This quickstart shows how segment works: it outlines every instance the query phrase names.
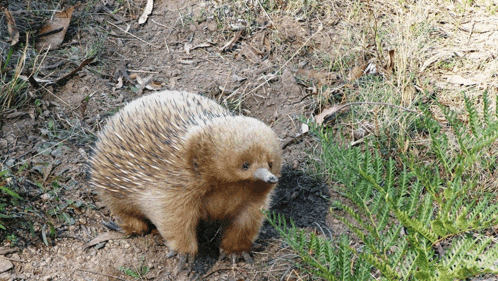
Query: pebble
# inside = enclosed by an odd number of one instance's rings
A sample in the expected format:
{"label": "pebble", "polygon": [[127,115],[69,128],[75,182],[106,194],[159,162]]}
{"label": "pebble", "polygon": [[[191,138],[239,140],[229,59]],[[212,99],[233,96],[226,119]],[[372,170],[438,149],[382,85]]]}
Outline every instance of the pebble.
{"label": "pebble", "polygon": [[13,265],[11,261],[5,258],[6,257],[2,255],[1,257],[0,255],[0,273],[2,273],[13,268]]}
{"label": "pebble", "polygon": [[129,243],[125,243],[124,246],[125,250],[126,249],[130,248],[130,244]]}

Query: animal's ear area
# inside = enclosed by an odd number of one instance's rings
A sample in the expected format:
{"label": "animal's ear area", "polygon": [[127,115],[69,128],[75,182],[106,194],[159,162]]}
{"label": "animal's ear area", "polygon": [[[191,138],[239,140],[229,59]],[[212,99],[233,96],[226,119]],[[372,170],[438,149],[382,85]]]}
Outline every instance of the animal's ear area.
{"label": "animal's ear area", "polygon": [[186,163],[187,167],[193,171],[194,173],[199,174],[202,172],[203,168],[207,168],[204,162],[211,158],[209,156],[209,152],[204,142],[203,143],[203,139],[197,136],[192,138],[187,141],[185,149],[186,155]]}
{"label": "animal's ear area", "polygon": [[198,145],[194,143],[190,143],[187,147],[186,152],[186,163],[187,167],[193,171],[195,173],[199,173],[200,171],[199,170],[201,165],[200,161],[201,161],[200,157],[200,153]]}

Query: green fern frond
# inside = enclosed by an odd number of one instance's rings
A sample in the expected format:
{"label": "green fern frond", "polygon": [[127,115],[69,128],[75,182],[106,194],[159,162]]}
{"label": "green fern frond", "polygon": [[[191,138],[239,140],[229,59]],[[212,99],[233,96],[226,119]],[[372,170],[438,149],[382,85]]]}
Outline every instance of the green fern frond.
{"label": "green fern frond", "polygon": [[362,255],[361,253],[361,257],[368,261],[370,263],[381,272],[383,276],[389,280],[400,280],[401,276],[392,268],[384,261],[378,260],[377,257],[371,254],[367,253],[363,253]]}
{"label": "green fern frond", "polygon": [[292,220],[290,220],[290,228],[281,214],[266,212],[267,219],[270,223],[301,258],[305,266],[297,265],[302,269],[327,280],[369,280],[367,273],[371,271],[371,266],[365,261],[358,259],[353,262],[352,257],[353,253],[349,245],[348,238],[343,236],[335,246],[332,240],[323,238],[313,233],[306,235],[304,231],[296,228]]}
{"label": "green fern frond", "polygon": [[469,115],[469,124],[472,134],[476,137],[478,137],[480,130],[482,126],[479,118],[478,113],[475,107],[466,95],[464,95],[464,101],[466,109]]}
{"label": "green fern frond", "polygon": [[483,95],[484,108],[481,117],[474,102],[465,97],[465,104],[469,119],[469,123],[463,123],[455,112],[446,107],[440,106],[449,126],[442,127],[427,111],[424,119],[417,119],[417,129],[422,128],[430,137],[429,147],[424,147],[424,162],[420,162],[420,153],[409,154],[393,158],[386,157],[385,149],[387,145],[374,138],[365,142],[363,147],[346,147],[335,144],[331,134],[324,128],[313,129],[321,142],[323,150],[317,162],[317,169],[339,183],[337,188],[341,194],[350,200],[350,206],[340,202],[333,204],[348,214],[344,217],[335,216],[347,226],[364,244],[360,249],[351,248],[348,238],[343,237],[336,246],[319,235],[303,233],[281,220],[281,228],[286,229],[287,234],[281,234],[301,257],[310,272],[329,280],[368,280],[374,266],[387,280],[453,280],[497,271],[493,264],[498,254],[498,246],[483,235],[483,231],[498,224],[498,204],[494,202],[495,194],[487,195],[479,191],[483,171],[491,175],[498,167],[493,147],[498,139],[498,110],[491,112],[491,103],[486,91]]}
{"label": "green fern frond", "polygon": [[492,118],[493,116],[491,110],[492,109],[490,100],[489,99],[487,88],[483,93],[483,114],[484,124],[488,127],[492,126]]}

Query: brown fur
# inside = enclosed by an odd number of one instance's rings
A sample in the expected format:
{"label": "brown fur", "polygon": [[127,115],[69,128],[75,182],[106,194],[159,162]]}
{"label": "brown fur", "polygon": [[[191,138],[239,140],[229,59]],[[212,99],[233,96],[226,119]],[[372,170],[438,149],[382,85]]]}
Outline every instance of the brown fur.
{"label": "brown fur", "polygon": [[[111,118],[100,134],[91,163],[91,184],[99,190],[100,196],[112,213],[120,218],[121,226],[127,234],[148,232],[148,220],[154,224],[171,249],[186,254],[197,254],[196,228],[200,220],[226,220],[228,224],[224,231],[220,247],[228,254],[249,251],[258,234],[264,218],[261,210],[269,207],[270,197],[281,168],[281,151],[278,139],[274,132],[262,122],[252,118],[232,115],[212,100],[191,93],[166,91],[138,99],[128,105]],[[273,178],[265,181],[257,177],[257,171],[262,171]]]}

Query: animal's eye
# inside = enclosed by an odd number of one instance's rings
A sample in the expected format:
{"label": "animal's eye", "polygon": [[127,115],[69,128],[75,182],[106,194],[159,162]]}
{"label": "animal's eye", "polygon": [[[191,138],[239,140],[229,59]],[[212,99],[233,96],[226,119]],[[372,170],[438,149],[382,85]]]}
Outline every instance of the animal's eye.
{"label": "animal's eye", "polygon": [[270,162],[268,164],[270,171],[272,168],[273,164],[274,163]]}
{"label": "animal's eye", "polygon": [[250,163],[246,161],[246,162],[243,163],[242,168],[244,170],[248,170],[250,166]]}

